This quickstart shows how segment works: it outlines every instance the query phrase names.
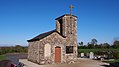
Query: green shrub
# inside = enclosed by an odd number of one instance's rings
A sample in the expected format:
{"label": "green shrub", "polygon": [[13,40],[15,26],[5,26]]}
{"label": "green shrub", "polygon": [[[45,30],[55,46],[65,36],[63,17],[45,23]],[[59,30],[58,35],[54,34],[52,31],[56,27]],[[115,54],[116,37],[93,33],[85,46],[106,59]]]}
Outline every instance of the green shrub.
{"label": "green shrub", "polygon": [[115,59],[119,59],[119,53],[115,52],[117,53],[114,53],[113,55]]}

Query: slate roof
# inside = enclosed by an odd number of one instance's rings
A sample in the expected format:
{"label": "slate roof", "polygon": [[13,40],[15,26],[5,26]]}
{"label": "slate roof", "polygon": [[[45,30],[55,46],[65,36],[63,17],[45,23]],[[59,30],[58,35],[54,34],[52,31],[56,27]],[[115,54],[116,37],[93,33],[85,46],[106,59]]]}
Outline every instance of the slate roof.
{"label": "slate roof", "polygon": [[53,33],[54,32],[56,32],[56,30],[51,30],[53,31],[46,32],[39,35],[33,38],[34,39],[26,40],[29,42],[36,41],[42,39],[47,36]]}
{"label": "slate roof", "polygon": [[26,41],[30,42],[37,41],[42,39],[55,32],[62,36],[64,38],[65,38],[67,37],[60,34],[60,33],[55,30],[50,31],[45,33],[43,33],[29,40]]}

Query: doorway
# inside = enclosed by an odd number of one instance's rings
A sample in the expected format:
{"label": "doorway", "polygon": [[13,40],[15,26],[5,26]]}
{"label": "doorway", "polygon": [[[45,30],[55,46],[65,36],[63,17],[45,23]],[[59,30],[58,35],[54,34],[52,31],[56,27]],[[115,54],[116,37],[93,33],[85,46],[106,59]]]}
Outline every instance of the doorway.
{"label": "doorway", "polygon": [[61,47],[55,47],[55,63],[60,63],[61,61]]}

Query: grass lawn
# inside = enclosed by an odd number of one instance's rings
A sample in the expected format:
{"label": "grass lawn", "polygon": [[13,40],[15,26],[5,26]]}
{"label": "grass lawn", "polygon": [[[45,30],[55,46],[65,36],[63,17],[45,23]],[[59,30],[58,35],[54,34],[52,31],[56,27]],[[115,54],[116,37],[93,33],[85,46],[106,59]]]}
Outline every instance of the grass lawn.
{"label": "grass lawn", "polygon": [[0,55],[0,61],[3,60],[7,59],[6,58],[6,56],[4,55]]}

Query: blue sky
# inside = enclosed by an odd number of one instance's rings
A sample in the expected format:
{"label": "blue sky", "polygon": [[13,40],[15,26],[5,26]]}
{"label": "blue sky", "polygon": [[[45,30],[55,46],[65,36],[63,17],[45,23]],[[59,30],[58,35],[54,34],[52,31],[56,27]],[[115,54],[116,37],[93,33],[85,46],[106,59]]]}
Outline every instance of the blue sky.
{"label": "blue sky", "polygon": [[46,32],[55,29],[55,18],[56,18],[64,14],[68,14],[69,12],[69,6],[71,3],[74,7],[73,10],[73,14],[77,16],[78,18],[77,29],[78,33],[78,42],[83,41],[86,45],[86,43],[91,41],[91,39],[96,38],[98,41],[98,43],[105,43],[103,42],[111,43],[111,45],[114,39],[119,37],[119,30],[118,32],[119,26],[119,0],[0,0],[0,44],[3,45],[1,44],[13,45],[18,44],[27,46],[28,45],[27,40],[32,38],[44,32]]}

